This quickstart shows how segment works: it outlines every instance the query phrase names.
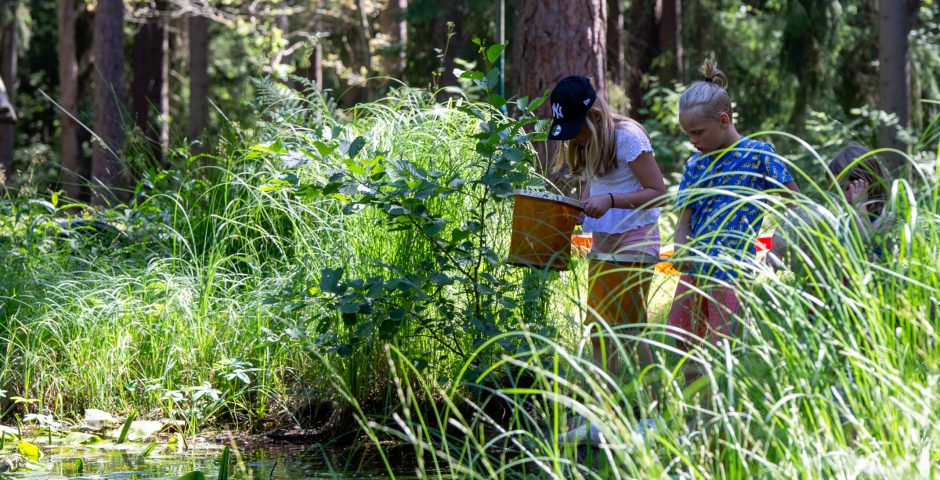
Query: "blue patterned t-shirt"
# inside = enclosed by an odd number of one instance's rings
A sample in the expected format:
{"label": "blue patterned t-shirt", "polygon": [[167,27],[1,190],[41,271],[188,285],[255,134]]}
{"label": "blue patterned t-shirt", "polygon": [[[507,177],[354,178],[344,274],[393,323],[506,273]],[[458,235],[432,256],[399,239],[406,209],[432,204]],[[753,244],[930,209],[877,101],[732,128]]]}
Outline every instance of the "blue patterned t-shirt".
{"label": "blue patterned t-shirt", "polygon": [[720,279],[736,278],[734,264],[751,258],[754,243],[762,223],[762,208],[754,196],[765,190],[776,188],[786,188],[782,185],[793,180],[792,176],[771,145],[760,141],[742,137],[738,143],[716,159],[711,155],[696,153],[687,161],[677,196],[677,203],[680,208],[688,208],[692,210],[690,225],[690,247],[702,252],[709,258],[703,263],[696,262],[696,272]]}

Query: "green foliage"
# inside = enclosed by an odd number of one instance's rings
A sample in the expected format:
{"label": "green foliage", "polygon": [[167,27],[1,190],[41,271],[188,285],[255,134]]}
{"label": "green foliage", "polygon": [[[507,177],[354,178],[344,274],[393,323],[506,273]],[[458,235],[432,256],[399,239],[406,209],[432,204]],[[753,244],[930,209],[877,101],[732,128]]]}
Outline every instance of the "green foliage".
{"label": "green foliage", "polygon": [[[470,372],[473,357],[453,373],[450,390],[429,383],[408,355],[393,346],[387,350],[401,412],[394,423],[370,422],[371,438],[380,449],[379,435],[391,436],[414,447],[415,457],[436,459],[418,467],[421,476],[445,469],[464,478],[562,478],[667,477],[778,478],[860,476],[883,477],[930,477],[935,469],[938,411],[936,321],[939,280],[934,251],[939,234],[940,189],[935,179],[918,176],[914,184],[900,178],[892,183],[887,209],[890,220],[882,235],[872,235],[854,219],[855,208],[824,182],[803,181],[802,188],[820,201],[796,194],[786,211],[810,210],[820,212],[818,219],[788,226],[774,242],[789,242],[799,258],[777,273],[762,263],[740,264],[741,280],[732,284],[747,306],[740,321],[747,334],[728,340],[705,342],[686,354],[672,348],[677,333],[661,323],[603,329],[623,347],[634,341],[647,342],[658,360],[650,367],[627,364],[623,373],[608,372],[584,357],[586,352],[522,328],[490,338],[474,355],[508,338],[518,338],[530,347],[487,361],[488,370]],[[574,417],[598,427],[603,440],[593,446],[559,440]],[[489,381],[504,367],[523,372],[524,383]],[[419,413],[407,407],[428,396],[442,399],[432,411]],[[483,400],[456,386],[496,385]],[[775,216],[776,198],[758,194],[753,200]],[[682,382],[683,369],[700,371],[701,379],[690,385]],[[500,418],[491,402],[500,402],[513,413],[509,418]],[[337,390],[348,391],[341,377],[333,376]],[[940,161],[936,143],[929,146],[933,161]],[[656,386],[656,397],[649,395],[649,385]],[[795,168],[795,177],[810,177]],[[447,435],[456,428],[462,435]]]}
{"label": "green foliage", "polygon": [[[478,344],[509,327],[518,307],[514,276],[503,260],[502,246],[496,240],[505,229],[506,213],[505,200],[511,197],[513,187],[533,183],[528,171],[534,157],[529,145],[535,134],[523,130],[536,120],[531,113],[544,99],[517,101],[520,118],[508,118],[497,110],[508,102],[494,91],[499,83],[492,64],[503,53],[504,45],[486,46],[477,41],[486,71],[464,70],[460,77],[474,82],[489,100],[489,105],[459,102],[454,107],[466,121],[479,123],[469,135],[475,139],[474,152],[455,169],[451,165],[409,161],[369,146],[366,138],[359,136],[347,144],[334,140],[317,140],[312,143],[317,154],[326,157],[340,152],[337,163],[316,183],[299,182],[295,177],[285,177],[271,188],[282,185],[295,195],[310,201],[327,197],[335,199],[345,217],[378,215],[375,221],[388,232],[402,232],[407,238],[424,243],[427,254],[408,265],[380,262],[381,274],[362,278],[350,277],[345,269],[330,267],[321,269],[317,287],[302,286],[286,298],[293,309],[316,305],[317,339],[313,346],[345,356],[353,355],[356,345],[396,341],[401,334],[431,336],[431,351],[443,348],[462,359]],[[353,343],[341,339],[343,331],[352,332]],[[281,153],[277,143],[264,150]],[[461,206],[474,206],[469,217]]]}

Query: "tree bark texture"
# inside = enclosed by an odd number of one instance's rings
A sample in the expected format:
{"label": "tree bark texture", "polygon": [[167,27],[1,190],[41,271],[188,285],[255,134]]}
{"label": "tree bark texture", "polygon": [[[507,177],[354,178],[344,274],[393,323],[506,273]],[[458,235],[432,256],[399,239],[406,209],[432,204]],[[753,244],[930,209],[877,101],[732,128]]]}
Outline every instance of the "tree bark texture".
{"label": "tree bark texture", "polygon": [[371,88],[369,86],[369,79],[375,76],[372,64],[372,56],[371,41],[372,35],[367,14],[365,10],[365,2],[362,0],[356,0],[359,17],[359,46],[360,52],[358,56],[366,71],[366,80],[363,87],[363,101],[370,101],[372,96]]}
{"label": "tree bark texture", "polygon": [[[563,78],[570,75],[581,75],[591,78],[592,84],[599,94],[606,99],[606,39],[608,28],[606,14],[606,0],[591,0],[580,2],[564,0],[519,0],[513,4],[514,12],[514,26],[513,40],[510,44],[513,66],[510,77],[514,93],[531,98],[539,97]],[[546,172],[557,148],[554,141],[535,146],[539,153],[542,170]],[[537,113],[543,118],[550,118],[550,102],[544,102]]]}
{"label": "tree bark texture", "polygon": [[624,19],[622,5],[622,0],[607,0],[607,68],[609,77],[607,82],[624,87],[625,64],[624,41]]}
{"label": "tree bark texture", "polygon": [[[879,63],[879,109],[897,115],[900,127],[908,127],[910,123],[909,92],[909,84],[910,80],[908,50],[908,35],[910,27],[908,6],[906,2],[895,0],[878,0],[878,41]],[[881,126],[879,130],[879,146],[906,150],[907,146],[898,136],[896,127]],[[904,164],[901,156],[889,155],[890,170],[895,171]]]}
{"label": "tree bark texture", "polygon": [[91,173],[94,186],[93,201],[98,204],[109,204],[115,199],[127,198],[126,188],[129,184],[129,176],[119,156],[122,150],[125,138],[122,122],[121,111],[124,99],[124,58],[123,23],[124,8],[122,0],[99,0],[96,8],[94,24],[94,43],[93,50],[96,74],[95,80],[94,128],[102,142],[94,142]]}
{"label": "tree bark texture", "polygon": [[[17,83],[17,58],[19,47],[16,31],[16,14],[19,1],[6,1],[0,6],[4,11],[0,12],[0,18],[6,18],[7,22],[0,26],[0,77],[3,81],[5,88],[5,95],[10,109],[14,112]],[[0,186],[8,184],[13,173],[12,164],[15,132],[13,123],[2,123],[0,127],[0,178]]]}
{"label": "tree bark texture", "polygon": [[685,71],[682,59],[682,0],[658,0],[657,12],[659,31],[659,53],[663,58],[659,74],[663,80],[674,80]]}
{"label": "tree bark texture", "polygon": [[[681,35],[682,29],[682,0],[634,0],[631,4],[627,54],[628,58],[627,90],[631,105],[630,116],[642,120],[643,98],[645,91],[643,83],[645,75],[654,74],[662,81],[672,81],[684,72]],[[660,67],[654,70],[654,60],[661,56],[665,57]]]}
{"label": "tree bark texture", "polygon": [[406,14],[408,6],[407,0],[388,0],[380,15],[379,22],[381,26],[381,31],[389,37],[389,49],[382,59],[383,75],[405,81],[405,72],[407,65],[406,45],[408,40]]}
{"label": "tree bark texture", "polygon": [[[192,16],[189,20],[189,39],[190,111],[189,141],[198,141],[203,134],[208,124],[209,90],[208,62],[209,50],[208,19],[202,16]],[[194,151],[201,152],[205,150],[197,145]]]}
{"label": "tree bark texture", "polygon": [[161,15],[163,2],[158,2],[156,11],[147,12],[147,16],[135,35],[133,48],[134,64],[132,90],[132,105],[135,124],[143,134],[151,156],[161,165],[165,165],[167,152],[169,147],[169,131],[163,127],[163,122],[169,115],[168,76],[169,38],[165,22]]}
{"label": "tree bark texture", "polygon": [[81,156],[78,125],[73,116],[78,114],[79,103],[78,84],[78,65],[76,49],[75,25],[76,21],[76,0],[58,0],[58,25],[59,73],[60,105],[65,111],[60,114],[61,132],[61,161],[60,184],[68,197],[82,201],[82,179],[87,176],[88,165]]}

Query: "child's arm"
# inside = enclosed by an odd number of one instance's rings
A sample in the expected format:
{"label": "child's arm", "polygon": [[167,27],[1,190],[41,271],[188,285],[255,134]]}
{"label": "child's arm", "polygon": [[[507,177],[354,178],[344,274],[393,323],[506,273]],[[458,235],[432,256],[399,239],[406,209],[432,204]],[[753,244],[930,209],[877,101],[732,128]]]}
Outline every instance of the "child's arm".
{"label": "child's arm", "polygon": [[585,201],[585,214],[594,217],[599,217],[603,215],[611,208],[626,208],[631,209],[652,207],[651,202],[665,194],[666,190],[663,178],[655,159],[651,153],[645,151],[628,164],[642,187],[639,191],[627,193],[617,193],[610,195],[599,195],[595,197],[588,197]]}
{"label": "child's arm", "polygon": [[689,241],[691,233],[690,224],[693,210],[687,207],[682,209],[675,228],[674,249],[673,258],[676,258],[673,262],[676,269],[681,271],[680,265],[682,258],[685,254],[684,250]]}

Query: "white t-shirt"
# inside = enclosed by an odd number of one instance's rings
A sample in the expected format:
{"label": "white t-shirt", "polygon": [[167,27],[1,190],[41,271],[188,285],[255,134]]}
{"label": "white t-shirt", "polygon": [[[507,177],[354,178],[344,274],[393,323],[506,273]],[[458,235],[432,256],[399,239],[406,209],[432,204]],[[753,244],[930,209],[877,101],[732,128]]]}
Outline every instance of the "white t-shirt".
{"label": "white t-shirt", "polygon": [[[632,122],[621,122],[615,127],[617,167],[602,177],[594,177],[591,172],[586,173],[590,183],[590,196],[635,192],[643,188],[628,164],[645,152],[653,153],[649,138],[640,126]],[[660,215],[659,208],[645,209],[633,209],[611,208],[600,218],[586,217],[582,229],[586,232],[621,233],[657,222]]]}

